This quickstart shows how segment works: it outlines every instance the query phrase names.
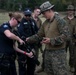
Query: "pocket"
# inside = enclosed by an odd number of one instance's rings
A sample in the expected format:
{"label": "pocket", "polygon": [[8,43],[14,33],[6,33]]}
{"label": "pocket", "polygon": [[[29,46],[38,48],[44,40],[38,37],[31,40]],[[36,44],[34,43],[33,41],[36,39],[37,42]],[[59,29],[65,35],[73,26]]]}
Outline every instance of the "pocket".
{"label": "pocket", "polygon": [[2,60],[1,65],[0,63],[0,68],[1,72],[5,73],[9,73],[10,69],[10,64],[9,60]]}

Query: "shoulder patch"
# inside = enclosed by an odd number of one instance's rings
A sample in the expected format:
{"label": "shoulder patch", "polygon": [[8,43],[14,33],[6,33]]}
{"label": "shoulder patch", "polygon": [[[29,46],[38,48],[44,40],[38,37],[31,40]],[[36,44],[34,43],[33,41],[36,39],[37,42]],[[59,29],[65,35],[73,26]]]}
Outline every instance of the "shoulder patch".
{"label": "shoulder patch", "polygon": [[5,28],[6,28],[9,26],[7,25],[2,26]]}

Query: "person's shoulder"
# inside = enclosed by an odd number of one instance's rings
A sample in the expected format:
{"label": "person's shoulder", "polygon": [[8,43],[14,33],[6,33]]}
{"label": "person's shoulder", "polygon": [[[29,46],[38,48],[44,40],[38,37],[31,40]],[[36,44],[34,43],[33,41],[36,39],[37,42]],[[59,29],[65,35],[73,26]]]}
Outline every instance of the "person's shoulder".
{"label": "person's shoulder", "polygon": [[40,17],[39,16],[38,19],[41,23],[42,21]]}
{"label": "person's shoulder", "polygon": [[6,28],[10,27],[9,26],[9,23],[4,22],[1,26],[1,27]]}
{"label": "person's shoulder", "polygon": [[11,28],[9,24],[7,23],[3,23],[0,27],[1,32],[4,33],[5,30],[11,30]]}
{"label": "person's shoulder", "polygon": [[67,15],[63,17],[63,19],[67,18]]}
{"label": "person's shoulder", "polygon": [[43,23],[42,25],[46,25],[48,22],[47,18]]}
{"label": "person's shoulder", "polygon": [[56,15],[55,17],[56,21],[60,24],[65,23],[67,22],[61,17]]}

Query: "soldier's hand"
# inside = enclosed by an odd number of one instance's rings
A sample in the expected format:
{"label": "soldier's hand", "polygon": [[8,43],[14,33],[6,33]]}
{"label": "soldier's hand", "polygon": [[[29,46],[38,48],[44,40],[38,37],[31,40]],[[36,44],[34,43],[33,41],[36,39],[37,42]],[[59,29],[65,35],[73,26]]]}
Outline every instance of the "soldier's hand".
{"label": "soldier's hand", "polygon": [[26,53],[27,56],[31,58],[33,58],[34,57],[32,52],[28,53]]}
{"label": "soldier's hand", "polygon": [[29,38],[30,37],[26,38],[26,41],[30,40],[29,39]]}
{"label": "soldier's hand", "polygon": [[26,43],[21,39],[19,39],[19,41],[20,45],[22,45]]}
{"label": "soldier's hand", "polygon": [[50,38],[44,37],[42,41],[41,40],[42,45],[44,43],[45,44],[49,44],[50,42]]}

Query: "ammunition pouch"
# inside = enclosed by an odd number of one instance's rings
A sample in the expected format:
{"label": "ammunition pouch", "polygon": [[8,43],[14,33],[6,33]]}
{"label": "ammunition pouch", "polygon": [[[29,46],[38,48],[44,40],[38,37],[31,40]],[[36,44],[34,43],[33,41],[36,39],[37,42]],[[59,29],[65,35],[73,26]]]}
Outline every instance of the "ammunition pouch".
{"label": "ammunition pouch", "polygon": [[10,69],[10,65],[9,60],[3,60],[1,64],[0,65],[0,71],[5,74],[9,74]]}

